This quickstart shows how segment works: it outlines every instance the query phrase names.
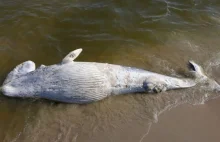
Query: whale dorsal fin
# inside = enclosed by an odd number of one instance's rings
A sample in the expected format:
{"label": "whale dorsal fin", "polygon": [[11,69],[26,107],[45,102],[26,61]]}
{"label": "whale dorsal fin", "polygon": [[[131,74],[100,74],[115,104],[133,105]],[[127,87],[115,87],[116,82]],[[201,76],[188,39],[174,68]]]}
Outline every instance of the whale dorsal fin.
{"label": "whale dorsal fin", "polygon": [[68,63],[73,61],[73,60],[77,58],[82,51],[81,47],[80,49],[77,49],[71,52],[67,55],[65,57],[62,61],[62,64]]}

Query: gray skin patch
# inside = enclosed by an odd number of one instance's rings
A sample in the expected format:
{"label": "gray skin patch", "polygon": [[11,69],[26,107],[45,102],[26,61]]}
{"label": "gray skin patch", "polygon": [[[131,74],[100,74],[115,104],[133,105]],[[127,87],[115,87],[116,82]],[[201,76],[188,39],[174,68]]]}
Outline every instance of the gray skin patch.
{"label": "gray skin patch", "polygon": [[158,93],[163,92],[167,90],[167,86],[164,84],[160,84],[159,82],[159,84],[147,82],[145,81],[143,84],[143,88],[144,88],[146,92],[151,93]]}
{"label": "gray skin patch", "polygon": [[70,58],[74,58],[76,55],[73,53],[69,55]]}

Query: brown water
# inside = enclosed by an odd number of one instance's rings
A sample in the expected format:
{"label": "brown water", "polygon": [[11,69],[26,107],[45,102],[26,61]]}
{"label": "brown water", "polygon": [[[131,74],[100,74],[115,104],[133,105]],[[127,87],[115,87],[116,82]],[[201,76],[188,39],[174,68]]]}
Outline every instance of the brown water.
{"label": "brown water", "polygon": [[[27,60],[32,60],[38,65],[43,64],[48,65],[60,62],[67,53],[77,48],[83,48],[84,50],[77,60],[80,61],[88,61],[105,62],[137,67],[164,74],[175,76],[187,76],[186,62],[191,59],[202,65],[209,76],[220,82],[220,42],[219,38],[220,34],[220,2],[216,0],[175,0],[149,0],[145,2],[140,0],[119,1],[113,0],[109,1],[105,0],[54,0],[50,1],[36,0],[31,0],[27,1],[21,0],[0,0],[0,80],[2,82],[9,71],[18,64]],[[126,95],[110,97],[102,101],[86,105],[63,104],[42,100],[8,98],[0,95],[0,140],[16,142],[24,141],[28,142],[49,141],[103,142],[124,142],[144,141],[143,136],[149,132],[152,123],[157,122],[159,114],[166,110],[186,103],[193,104],[202,104],[211,99],[215,99],[219,94],[206,91],[205,86],[199,86],[189,89],[170,91],[156,95],[148,94]]]}

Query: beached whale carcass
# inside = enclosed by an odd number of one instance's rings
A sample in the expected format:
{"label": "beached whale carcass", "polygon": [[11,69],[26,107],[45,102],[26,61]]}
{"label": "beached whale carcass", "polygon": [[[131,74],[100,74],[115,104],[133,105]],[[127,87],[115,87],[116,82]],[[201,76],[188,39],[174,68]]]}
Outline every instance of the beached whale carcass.
{"label": "beached whale carcass", "polygon": [[[61,63],[53,65],[47,66],[43,65],[36,69],[35,68],[35,63],[31,61],[27,61],[19,65],[9,73],[3,84],[1,88],[3,94],[7,96],[14,97],[30,97],[28,98],[37,97],[61,102],[72,103],[86,103],[100,100],[107,97],[107,96],[131,93],[144,92],[156,93],[172,89],[184,88],[191,87],[196,85],[196,78],[177,78],[163,75],[136,68],[110,64],[105,63],[87,62],[74,62],[73,60],[81,53],[82,49],[78,49],[71,52],[63,59]],[[197,78],[205,76],[201,70],[200,66],[191,61],[189,62],[191,70]]]}

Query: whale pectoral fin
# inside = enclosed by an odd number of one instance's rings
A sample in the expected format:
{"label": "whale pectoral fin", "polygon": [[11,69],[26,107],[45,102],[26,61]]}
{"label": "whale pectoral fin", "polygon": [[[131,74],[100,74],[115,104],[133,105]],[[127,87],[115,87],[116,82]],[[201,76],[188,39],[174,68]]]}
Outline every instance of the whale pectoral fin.
{"label": "whale pectoral fin", "polygon": [[73,60],[77,58],[82,51],[81,47],[80,49],[77,49],[71,52],[67,55],[66,56],[62,61],[62,64],[68,63],[73,61]]}
{"label": "whale pectoral fin", "polygon": [[35,70],[35,63],[32,61],[26,61],[18,65],[8,74],[6,79],[3,84],[5,84],[9,82],[14,79],[15,79],[20,76]]}
{"label": "whale pectoral fin", "polygon": [[167,87],[163,84],[159,82],[154,82],[144,81],[143,84],[143,88],[144,88],[146,92],[153,93],[158,93],[163,92],[167,90]]}

